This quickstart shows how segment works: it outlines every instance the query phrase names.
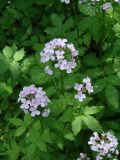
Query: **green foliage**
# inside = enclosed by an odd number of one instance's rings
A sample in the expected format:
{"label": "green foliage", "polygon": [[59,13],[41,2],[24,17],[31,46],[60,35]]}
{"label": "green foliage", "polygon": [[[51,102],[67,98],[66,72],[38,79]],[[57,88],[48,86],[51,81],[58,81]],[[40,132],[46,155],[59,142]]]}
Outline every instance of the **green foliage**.
{"label": "green foliage", "polygon": [[[120,141],[120,122],[119,118],[120,110],[120,26],[120,14],[119,16],[120,6],[116,3],[112,2],[113,6],[113,11],[103,11],[101,7],[102,1],[96,3],[96,5],[78,4],[76,0],[71,0],[71,3],[67,5],[57,0],[12,0],[14,1],[1,0],[0,5],[0,69],[0,153],[0,160],[70,160],[78,158],[79,153],[84,151],[90,153],[91,159],[95,160],[95,157],[90,152],[88,144],[88,139],[93,132],[98,132],[113,131]],[[64,92],[61,92],[61,74],[58,70],[54,68],[54,75],[52,76],[45,74],[44,69],[45,65],[40,62],[40,53],[46,42],[55,38],[65,38],[75,45],[75,48],[79,51],[79,55],[76,58],[77,66],[72,74],[64,74],[64,83],[63,81]],[[29,114],[25,114],[21,111],[20,106],[17,100],[19,93],[23,87],[34,84],[38,87],[42,86],[51,101],[49,107],[51,111],[49,116],[45,118],[41,116],[32,118]],[[83,78],[90,77],[95,91],[87,97],[84,102],[80,102],[75,99],[74,83],[81,83]]]}

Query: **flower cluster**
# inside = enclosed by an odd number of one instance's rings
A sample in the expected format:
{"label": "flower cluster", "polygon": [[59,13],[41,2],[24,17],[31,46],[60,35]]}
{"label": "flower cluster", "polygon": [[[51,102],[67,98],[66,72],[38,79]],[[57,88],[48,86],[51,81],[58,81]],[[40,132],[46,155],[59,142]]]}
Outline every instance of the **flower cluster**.
{"label": "flower cluster", "polygon": [[47,106],[50,102],[49,98],[47,97],[45,92],[41,89],[43,88],[41,87],[36,88],[34,85],[29,85],[31,86],[24,87],[22,91],[19,94],[18,102],[22,103],[21,104],[20,108],[26,113],[30,112],[31,116],[34,117],[37,115],[41,115],[40,114],[44,117],[47,117],[49,115],[50,111],[49,107],[48,109]]}
{"label": "flower cluster", "polygon": [[111,7],[112,9],[112,5],[109,1],[108,3],[106,3],[102,5],[102,9],[106,11],[110,9]]}
{"label": "flower cluster", "polygon": [[92,137],[91,137],[89,142],[87,143],[91,146],[91,150],[97,153],[96,160],[101,160],[106,157],[107,158],[112,158],[112,155],[118,155],[119,153],[117,149],[118,141],[116,137],[114,136],[109,132],[100,134],[100,136],[98,133],[94,132]]}
{"label": "flower cluster", "polygon": [[[90,0],[92,1],[86,0],[78,0],[78,3],[81,4],[86,3],[88,5],[92,5],[90,4],[94,5],[95,3],[101,1],[99,0]],[[106,11],[110,9],[111,7],[112,9],[112,3],[110,2],[106,2],[108,3],[104,3],[101,7],[102,9]],[[65,3],[68,4],[70,3],[70,0],[60,0],[60,1]],[[120,0],[113,0],[117,3],[120,3]]]}
{"label": "flower cluster", "polygon": [[[55,62],[54,66],[56,67],[54,68],[59,68],[60,70],[64,70],[68,73],[71,73],[73,68],[75,68],[77,64],[76,61],[76,56],[78,56],[78,51],[77,51],[72,43],[71,44],[67,43],[67,39],[63,39],[57,38],[59,39],[54,39],[49,42],[45,44],[45,47],[41,53],[40,52],[41,58],[41,62],[45,63],[50,61],[54,61]],[[45,72],[49,74],[50,75],[54,74],[53,73],[53,72],[48,65],[47,68],[46,67]]]}
{"label": "flower cluster", "polygon": [[90,158],[88,158],[86,154],[82,153],[80,153],[80,157],[76,159],[79,160],[90,160]]}
{"label": "flower cluster", "polygon": [[90,81],[90,78],[88,77],[83,79],[83,83],[81,84],[76,83],[74,87],[74,89],[78,91],[78,92],[75,96],[75,98],[79,100],[81,103],[86,97],[85,91],[86,92],[87,90],[88,93],[92,93],[93,91],[93,87]]}
{"label": "flower cluster", "polygon": [[60,1],[65,3],[68,4],[70,3],[70,0],[60,0]]}

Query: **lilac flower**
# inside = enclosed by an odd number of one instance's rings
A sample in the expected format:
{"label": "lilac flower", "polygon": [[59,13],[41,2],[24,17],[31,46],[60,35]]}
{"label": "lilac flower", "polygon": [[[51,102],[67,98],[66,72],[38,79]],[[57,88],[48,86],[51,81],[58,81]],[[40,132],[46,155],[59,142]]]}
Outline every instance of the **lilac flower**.
{"label": "lilac flower", "polygon": [[110,9],[111,7],[112,9],[112,4],[110,3],[106,3],[102,5],[102,9],[106,11]]}
{"label": "lilac flower", "polygon": [[76,89],[78,91],[82,91],[83,85],[84,84],[80,84],[76,83],[74,87],[74,89]]}
{"label": "lilac flower", "polygon": [[70,0],[61,0],[61,2],[63,2],[67,4],[71,3],[70,2]]}
{"label": "lilac flower", "polygon": [[115,0],[115,2],[120,3],[120,0]]}
{"label": "lilac flower", "polygon": [[86,86],[85,86],[88,92],[88,93],[92,93],[93,91],[93,86],[91,85],[90,78],[88,77],[86,78],[85,79],[84,77],[83,82]]}
{"label": "lilac flower", "polygon": [[[25,87],[24,87],[22,91],[19,94],[18,102],[22,103],[21,104],[20,108],[26,113],[28,113],[29,112],[33,118],[34,117],[37,115],[41,115],[40,114],[42,115],[46,109],[48,109],[47,105],[51,102],[50,101],[48,97],[47,97],[45,92],[42,89],[42,87],[39,87],[37,88],[33,85]],[[48,113],[47,117],[49,115]],[[50,111],[49,112],[50,114]]]}
{"label": "lilac flower", "polygon": [[[77,51],[72,43],[70,45],[67,41],[67,39],[63,39],[59,38],[58,39],[54,39],[45,44],[45,47],[42,52],[41,50],[40,56],[41,54],[41,62],[43,63],[55,61],[54,65],[55,67],[60,69],[61,70],[65,70],[67,74],[68,73],[72,73],[73,69],[76,67],[77,63],[75,62],[76,60],[77,55],[78,57],[78,51]],[[66,57],[70,57],[69,59]]]}
{"label": "lilac flower", "polygon": [[46,109],[42,112],[42,116],[45,117],[47,117],[49,115],[50,111],[49,107],[48,109]]}
{"label": "lilac flower", "polygon": [[86,95],[85,94],[87,90],[89,94],[90,93],[93,92],[93,87],[90,81],[90,78],[88,77],[86,78],[84,78],[82,82],[84,83],[80,84],[76,83],[74,87],[74,89],[78,91],[78,92],[75,96],[75,98],[79,100],[81,103],[86,97]]}
{"label": "lilac flower", "polygon": [[100,136],[98,133],[94,132],[92,137],[91,137],[89,142],[88,143],[90,146],[92,151],[96,152],[97,156],[96,155],[96,160],[102,160],[104,158],[110,158],[115,155],[118,155],[119,153],[117,149],[118,143],[118,141],[116,137],[114,136],[109,132],[100,134]]}
{"label": "lilac flower", "polygon": [[90,160],[90,158],[88,158],[86,154],[82,153],[80,153],[80,157],[76,159],[79,160]]}
{"label": "lilac flower", "polygon": [[86,97],[86,95],[79,91],[78,94],[75,95],[75,98],[79,100],[81,103]]}
{"label": "lilac flower", "polygon": [[88,93],[92,93],[93,91],[93,85],[92,87],[91,83],[87,83],[89,84],[86,84],[86,88],[88,92]]}
{"label": "lilac flower", "polygon": [[88,84],[86,83],[90,83],[90,78],[88,77],[83,79],[83,83]]}
{"label": "lilac flower", "polygon": [[45,73],[49,74],[47,75],[52,75],[53,73],[53,72],[48,65],[47,67],[46,65],[45,69]]}

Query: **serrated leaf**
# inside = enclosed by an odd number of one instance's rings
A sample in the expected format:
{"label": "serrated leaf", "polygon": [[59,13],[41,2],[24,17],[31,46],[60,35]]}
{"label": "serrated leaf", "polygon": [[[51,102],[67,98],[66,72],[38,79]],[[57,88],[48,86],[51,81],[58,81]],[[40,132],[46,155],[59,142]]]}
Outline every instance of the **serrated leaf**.
{"label": "serrated leaf", "polygon": [[26,130],[26,127],[23,125],[17,129],[15,133],[15,136],[18,137],[23,134]]}
{"label": "serrated leaf", "polygon": [[61,117],[60,116],[59,120],[64,123],[69,122],[70,122],[73,116],[73,110],[70,108],[69,108],[66,110],[65,111]]}
{"label": "serrated leaf", "polygon": [[89,47],[91,41],[91,37],[90,34],[86,33],[83,37],[83,41],[86,46]]}
{"label": "serrated leaf", "polygon": [[99,60],[95,55],[91,54],[87,55],[86,55],[83,60],[84,64],[87,66],[98,66],[99,64]]}
{"label": "serrated leaf", "polygon": [[120,86],[120,77],[119,77],[116,75],[111,75],[107,77],[107,81],[113,85]]}
{"label": "serrated leaf", "polygon": [[11,123],[16,126],[20,126],[23,125],[23,121],[21,119],[17,118],[11,118],[9,119],[10,123]]}
{"label": "serrated leaf", "polygon": [[61,16],[56,14],[52,14],[51,16],[51,20],[54,25],[58,27],[61,27],[64,17],[63,15]]}
{"label": "serrated leaf", "polygon": [[86,73],[86,78],[88,76],[92,78],[97,78],[103,74],[103,70],[102,69],[97,67],[98,68],[93,68],[92,70],[92,68],[87,70]]}
{"label": "serrated leaf", "polygon": [[37,142],[37,147],[42,151],[47,152],[47,148],[45,143],[41,140],[39,139]]}
{"label": "serrated leaf", "polygon": [[30,124],[32,120],[31,115],[29,114],[25,114],[24,119],[25,126],[28,127]]}
{"label": "serrated leaf", "polygon": [[6,72],[9,68],[9,64],[10,64],[8,59],[6,58],[1,54],[0,55],[0,75],[1,75]]}
{"label": "serrated leaf", "polygon": [[82,128],[82,117],[80,116],[79,116],[75,117],[75,118],[72,122],[72,130],[75,136],[76,135],[80,132],[80,131]]}
{"label": "serrated leaf", "polygon": [[15,61],[18,61],[22,60],[25,55],[25,52],[23,48],[19,50],[20,51],[15,52],[14,57],[13,57]]}
{"label": "serrated leaf", "polygon": [[94,117],[87,115],[88,116],[83,116],[83,120],[85,124],[90,130],[98,132],[102,132],[102,128],[98,120],[97,121]]}
{"label": "serrated leaf", "polygon": [[67,19],[63,25],[63,30],[65,31],[69,31],[72,27],[74,23],[73,22],[73,18],[68,18],[70,19]]}
{"label": "serrated leaf", "polygon": [[73,134],[74,133],[68,132],[70,133],[65,133],[64,137],[67,139],[72,141],[76,139],[75,138]]}
{"label": "serrated leaf", "polygon": [[35,123],[33,125],[33,129],[38,130],[41,128],[41,124],[39,120],[35,121]]}
{"label": "serrated leaf", "polygon": [[9,68],[11,73],[13,77],[18,78],[20,73],[20,66],[18,62],[14,61],[12,61],[11,65],[10,63],[10,68]]}
{"label": "serrated leaf", "polygon": [[102,106],[94,106],[90,107],[85,107],[84,114],[87,115],[93,115],[98,113],[102,111],[103,111],[104,107]]}
{"label": "serrated leaf", "polygon": [[37,147],[35,143],[32,143],[28,146],[26,156],[27,158],[25,159],[33,160],[33,156],[36,150],[36,146]]}
{"label": "serrated leaf", "polygon": [[9,159],[12,160],[17,160],[19,156],[20,150],[19,146],[18,145],[14,140],[12,143],[11,141],[11,150],[9,155]]}
{"label": "serrated leaf", "polygon": [[112,109],[118,109],[119,105],[119,93],[117,89],[117,88],[110,84],[107,84],[105,91],[105,93],[107,100],[109,104],[110,105],[114,108]]}
{"label": "serrated leaf", "polygon": [[0,93],[2,97],[6,97],[12,94],[13,92],[12,87],[3,82],[0,82]]}
{"label": "serrated leaf", "polygon": [[101,92],[105,87],[106,85],[106,79],[98,79],[94,84],[94,92],[97,93]]}
{"label": "serrated leaf", "polygon": [[12,56],[13,52],[11,47],[6,46],[3,50],[3,53],[6,58],[10,58]]}
{"label": "serrated leaf", "polygon": [[52,136],[49,131],[49,129],[45,129],[47,130],[44,130],[43,134],[41,136],[42,141],[43,139],[43,142],[52,143]]}
{"label": "serrated leaf", "polygon": [[79,8],[80,12],[81,12],[86,15],[91,16],[95,15],[95,11],[93,7],[90,5],[82,4],[84,5],[79,4]]}

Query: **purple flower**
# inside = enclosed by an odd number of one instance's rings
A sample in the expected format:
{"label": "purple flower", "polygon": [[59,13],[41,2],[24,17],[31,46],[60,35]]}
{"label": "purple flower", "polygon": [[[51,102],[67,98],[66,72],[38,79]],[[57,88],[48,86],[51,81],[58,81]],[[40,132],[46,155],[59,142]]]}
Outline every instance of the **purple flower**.
{"label": "purple flower", "polygon": [[75,84],[74,89],[78,91],[78,92],[75,96],[75,98],[79,100],[81,103],[86,97],[86,95],[85,94],[87,90],[89,94],[90,93],[93,92],[93,87],[90,81],[90,78],[88,77],[86,78],[84,78],[82,82],[84,82],[82,84],[76,83]]}
{"label": "purple flower", "polygon": [[81,92],[77,92],[79,93],[75,95],[75,98],[79,100],[81,103],[86,97],[86,95]]}
{"label": "purple flower", "polygon": [[92,137],[90,137],[90,139],[88,143],[90,146],[92,151],[96,152],[97,156],[96,155],[96,160],[102,160],[104,158],[111,158],[112,156],[120,154],[119,153],[117,149],[118,143],[118,142],[117,138],[109,132],[100,134],[100,135],[96,132],[94,132]]}
{"label": "purple flower", "polygon": [[49,74],[47,75],[52,75],[53,74],[53,70],[49,68],[51,67],[47,66],[45,68],[45,73]]}
{"label": "purple flower", "polygon": [[79,160],[90,160],[90,158],[88,158],[86,154],[82,153],[80,153],[80,157],[76,159]]}
{"label": "purple flower", "polygon": [[112,8],[112,4],[110,3],[106,3],[102,5],[103,10],[107,11],[108,10],[111,8]]}
{"label": "purple flower", "polygon": [[[61,70],[65,70],[67,74],[68,73],[72,73],[72,71],[77,65],[78,64],[74,61],[76,61],[76,57],[78,56],[78,51],[77,51],[72,43],[70,45],[67,41],[67,39],[63,39],[59,38],[58,39],[54,39],[45,44],[45,48],[41,51],[40,56],[41,54],[41,62],[43,63],[55,61],[54,65],[55,67],[60,69]],[[69,59],[66,57],[71,57],[71,59]]]}
{"label": "purple flower", "polygon": [[18,102],[22,103],[21,104],[20,108],[26,113],[28,113],[29,112],[33,118],[34,117],[37,115],[40,115],[41,113],[41,116],[43,112],[44,114],[45,109],[48,109],[48,107],[47,107],[50,102],[49,98],[47,97],[45,92],[42,89],[42,87],[39,87],[37,88],[33,85],[25,87],[24,87],[22,91],[21,91],[19,95]]}

